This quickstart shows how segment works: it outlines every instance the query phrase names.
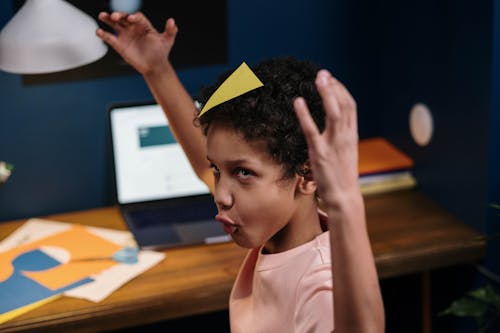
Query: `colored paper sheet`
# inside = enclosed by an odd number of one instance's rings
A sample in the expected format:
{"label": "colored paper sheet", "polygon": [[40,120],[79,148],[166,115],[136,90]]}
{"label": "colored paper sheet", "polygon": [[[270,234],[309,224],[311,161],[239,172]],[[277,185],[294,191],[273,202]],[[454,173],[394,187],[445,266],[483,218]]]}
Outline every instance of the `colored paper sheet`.
{"label": "colored paper sheet", "polygon": [[200,117],[212,108],[229,100],[239,96],[245,93],[260,87],[264,85],[263,84],[252,71],[244,61],[221,85],[213,94],[209,99],[200,112],[199,117]]}
{"label": "colored paper sheet", "polygon": [[360,176],[371,174],[380,173],[398,170],[409,169],[413,167],[414,163],[412,159],[399,149],[383,138],[379,137],[360,140],[358,147],[359,151],[358,167]]}
{"label": "colored paper sheet", "polygon": [[[19,271],[18,267],[23,266],[22,279],[13,282],[20,284],[31,281],[30,294],[39,296],[23,299],[24,304],[12,310],[2,313],[0,310],[0,323],[10,320],[20,315],[54,300],[63,295],[85,299],[98,303],[131,279],[155,265],[165,258],[165,254],[161,252],[149,251],[139,251],[138,264],[129,264],[113,263],[110,267],[77,282],[56,290],[52,290],[27,277],[42,267],[52,267],[47,270],[59,268],[61,275],[65,275],[61,264],[77,264],[68,262],[72,254],[74,261],[78,258],[87,258],[91,256],[99,256],[103,254],[96,246],[94,237],[101,238],[114,245],[113,247],[135,246],[135,242],[130,232],[126,231],[86,226],[76,226],[85,230],[83,234],[90,233],[81,237],[80,231],[74,231],[74,224],[33,218],[30,219],[5,239],[0,242],[0,257],[8,252],[17,248],[29,249],[32,243],[43,244],[39,249],[33,249],[15,257],[11,264],[15,264],[11,274],[15,271]],[[79,245],[73,251],[61,250],[61,246],[64,242],[57,242],[58,236],[50,246],[44,241],[69,231],[67,240]],[[37,276],[42,282],[51,284],[44,279],[51,275],[41,274]],[[66,282],[58,277],[53,284],[58,285]],[[6,304],[7,299],[0,295],[0,304]],[[37,289],[42,290],[42,294],[32,293]],[[89,264],[97,264],[93,262],[81,262],[85,266]],[[2,283],[7,281],[0,282],[0,293],[2,290]],[[19,297],[19,293],[15,293],[15,298]],[[3,269],[0,265],[0,272],[3,273]],[[35,300],[41,296],[42,300]],[[115,253],[111,251],[107,253]]]}
{"label": "colored paper sheet", "polygon": [[93,281],[91,276],[116,264],[113,260],[77,261],[81,259],[99,257],[110,257],[115,252],[119,250],[121,246],[98,236],[90,232],[82,226],[76,225],[66,230],[55,234],[29,243],[17,246],[0,253],[0,312],[6,319],[14,316],[19,312],[24,312],[40,304],[46,304],[42,300],[47,300],[66,291]]}
{"label": "colored paper sheet", "polygon": [[50,289],[57,289],[99,272],[116,264],[113,260],[79,261],[80,259],[102,257],[111,257],[113,253],[119,250],[121,246],[104,239],[93,234],[88,231],[82,226],[77,225],[70,229],[42,239],[40,240],[16,247],[10,250],[0,253],[0,289],[2,285],[1,283],[12,275],[14,268],[12,264],[13,260],[18,256],[30,251],[41,248],[60,250],[67,258],[54,267],[48,268],[22,271],[22,274],[31,279]]}
{"label": "colored paper sheet", "polygon": [[12,269],[11,275],[6,279],[0,283],[0,314],[4,314],[8,312],[40,301],[59,294],[70,289],[92,281],[90,277],[84,277],[56,289],[51,289],[36,281],[26,276],[25,272],[49,270],[62,264],[42,251],[35,248],[24,252],[15,257],[11,263]]}

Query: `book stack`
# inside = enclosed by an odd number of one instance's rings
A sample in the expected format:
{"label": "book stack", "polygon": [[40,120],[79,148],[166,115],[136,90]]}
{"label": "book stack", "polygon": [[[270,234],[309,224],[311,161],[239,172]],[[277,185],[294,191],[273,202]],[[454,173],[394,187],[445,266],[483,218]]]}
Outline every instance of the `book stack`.
{"label": "book stack", "polygon": [[364,139],[359,141],[359,182],[363,195],[367,195],[392,191],[411,188],[415,187],[417,183],[412,173],[414,162],[410,157],[382,137]]}

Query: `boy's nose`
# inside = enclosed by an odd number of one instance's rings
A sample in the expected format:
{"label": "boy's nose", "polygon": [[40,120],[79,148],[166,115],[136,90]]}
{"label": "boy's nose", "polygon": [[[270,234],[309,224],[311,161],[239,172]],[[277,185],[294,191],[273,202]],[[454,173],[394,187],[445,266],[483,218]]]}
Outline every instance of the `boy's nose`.
{"label": "boy's nose", "polygon": [[233,199],[230,190],[229,192],[229,187],[225,185],[222,181],[220,181],[215,184],[214,200],[219,210],[225,210],[230,209],[233,203]]}

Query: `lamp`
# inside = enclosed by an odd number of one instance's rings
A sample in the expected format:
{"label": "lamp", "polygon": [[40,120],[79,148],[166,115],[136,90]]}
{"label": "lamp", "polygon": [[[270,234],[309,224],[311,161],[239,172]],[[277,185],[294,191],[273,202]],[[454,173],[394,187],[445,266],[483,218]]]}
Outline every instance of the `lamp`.
{"label": "lamp", "polygon": [[107,51],[107,46],[94,34],[98,26],[93,18],[64,0],[27,0],[21,8],[0,32],[0,69],[8,72],[24,74],[38,74],[62,71],[88,64],[97,60],[104,56]]}

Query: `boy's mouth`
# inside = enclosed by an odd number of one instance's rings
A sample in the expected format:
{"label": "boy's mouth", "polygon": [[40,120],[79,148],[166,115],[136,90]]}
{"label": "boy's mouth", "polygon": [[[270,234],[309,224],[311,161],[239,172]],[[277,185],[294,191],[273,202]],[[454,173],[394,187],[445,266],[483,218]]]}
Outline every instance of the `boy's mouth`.
{"label": "boy's mouth", "polygon": [[215,220],[221,223],[224,231],[225,232],[228,234],[232,234],[233,233],[237,230],[237,225],[235,224],[227,218],[218,214],[217,214],[215,218]]}

